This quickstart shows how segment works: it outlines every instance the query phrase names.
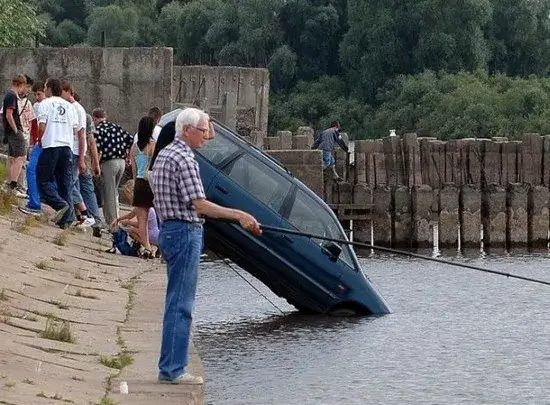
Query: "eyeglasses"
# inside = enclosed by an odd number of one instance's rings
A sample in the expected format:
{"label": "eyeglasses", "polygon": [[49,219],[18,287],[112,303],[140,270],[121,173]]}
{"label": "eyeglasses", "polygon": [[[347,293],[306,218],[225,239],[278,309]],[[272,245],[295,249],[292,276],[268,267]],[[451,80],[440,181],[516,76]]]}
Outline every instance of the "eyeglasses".
{"label": "eyeglasses", "polygon": [[209,129],[208,128],[204,129],[206,128],[200,128],[195,126],[191,126],[194,128],[199,131],[200,131],[204,134],[208,133],[209,131]]}

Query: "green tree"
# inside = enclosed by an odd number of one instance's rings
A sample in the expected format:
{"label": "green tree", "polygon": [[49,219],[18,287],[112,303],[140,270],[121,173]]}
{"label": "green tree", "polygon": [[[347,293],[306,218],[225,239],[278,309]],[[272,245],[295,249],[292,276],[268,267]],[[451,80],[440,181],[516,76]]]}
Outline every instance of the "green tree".
{"label": "green tree", "polygon": [[183,7],[179,1],[172,1],[171,2],[163,6],[157,21],[159,42],[164,45],[175,49],[178,45],[178,31],[179,27],[178,22],[183,11]]}
{"label": "green tree", "polygon": [[2,10],[0,14],[0,47],[7,47],[30,46],[34,43],[35,37],[43,34],[45,25],[43,21],[37,17],[37,9],[27,2],[19,0],[0,0],[0,10]]}
{"label": "green tree", "polygon": [[276,92],[287,89],[294,80],[297,68],[297,55],[292,51],[288,45],[283,45],[276,50],[272,55],[269,61],[268,66],[270,73],[272,89]]}
{"label": "green tree", "polygon": [[213,22],[216,12],[223,4],[220,0],[196,0],[184,5],[181,13],[178,18],[177,45],[176,51],[179,62],[188,63],[212,63],[214,59],[213,50],[206,40],[206,35]]}
{"label": "green tree", "polygon": [[348,11],[350,29],[346,34],[341,46],[341,56],[342,64],[348,73],[348,79],[358,90],[360,95],[371,102],[375,102],[375,94],[385,81],[397,75],[418,73],[426,69],[443,69],[454,72],[464,69],[472,71],[481,68],[485,68],[489,57],[487,43],[483,35],[483,30],[490,20],[492,10],[489,0],[465,0],[461,1],[433,0],[390,2],[383,0],[349,0]]}
{"label": "green tree", "polygon": [[489,66],[491,72],[499,72],[511,75],[526,75],[530,74],[547,75],[550,71],[550,0],[491,0],[494,11],[491,23],[487,30],[487,35],[492,54]]}
{"label": "green tree", "polygon": [[105,46],[135,46],[138,38],[138,12],[133,8],[122,8],[116,5],[110,5],[105,7],[98,7],[94,9],[88,18],[88,24],[87,41],[90,45],[95,46],[101,45],[102,35],[105,34]]}

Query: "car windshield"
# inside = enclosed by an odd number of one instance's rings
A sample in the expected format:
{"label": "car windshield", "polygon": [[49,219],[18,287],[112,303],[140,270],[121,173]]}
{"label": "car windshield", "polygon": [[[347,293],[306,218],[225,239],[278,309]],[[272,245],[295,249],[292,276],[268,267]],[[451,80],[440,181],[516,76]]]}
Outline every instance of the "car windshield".
{"label": "car windshield", "polygon": [[[328,238],[337,239],[346,239],[344,232],[336,218],[328,211],[328,208],[323,206],[314,198],[302,190],[298,189],[296,194],[296,198],[287,220],[300,231]],[[342,246],[342,253],[338,258],[354,269],[356,268],[355,262],[352,258],[352,252],[349,245]],[[319,239],[311,238],[317,243],[321,245],[324,241]]]}

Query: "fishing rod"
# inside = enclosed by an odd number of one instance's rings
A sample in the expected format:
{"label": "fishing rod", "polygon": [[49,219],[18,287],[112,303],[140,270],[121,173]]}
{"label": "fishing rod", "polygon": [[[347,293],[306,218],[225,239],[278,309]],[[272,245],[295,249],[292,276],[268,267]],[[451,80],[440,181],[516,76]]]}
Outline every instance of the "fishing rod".
{"label": "fishing rod", "polygon": [[550,282],[532,278],[489,269],[467,264],[459,263],[427,256],[415,253],[378,246],[365,243],[327,237],[322,236],[290,229],[261,224],[260,223],[260,228],[265,231],[289,234],[337,243],[344,244],[386,252],[430,261],[450,265],[469,269],[492,274],[499,275],[535,283],[546,285],[550,285]]}

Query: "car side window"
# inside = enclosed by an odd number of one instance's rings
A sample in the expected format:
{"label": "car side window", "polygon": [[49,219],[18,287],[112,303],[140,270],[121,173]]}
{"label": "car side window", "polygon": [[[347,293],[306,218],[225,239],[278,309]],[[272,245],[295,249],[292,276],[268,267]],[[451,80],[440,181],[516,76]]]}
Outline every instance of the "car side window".
{"label": "car side window", "polygon": [[255,157],[245,154],[235,161],[229,168],[227,173],[230,178],[252,194],[252,195],[275,211],[279,212],[292,185],[290,181]]}
{"label": "car side window", "polygon": [[[313,198],[302,190],[298,190],[296,194],[295,200],[290,212],[287,221],[301,231],[314,235],[318,235],[326,238],[341,239],[345,238],[340,226],[335,218],[328,213],[324,207]],[[349,246],[344,245],[340,258],[342,260],[351,267],[354,267]],[[322,244],[323,240],[312,238],[317,244]]]}
{"label": "car side window", "polygon": [[241,147],[230,140],[226,134],[226,130],[215,125],[215,129],[216,135],[214,139],[206,141],[200,149],[196,149],[196,152],[202,156],[215,166],[216,166],[235,153],[241,150]]}

